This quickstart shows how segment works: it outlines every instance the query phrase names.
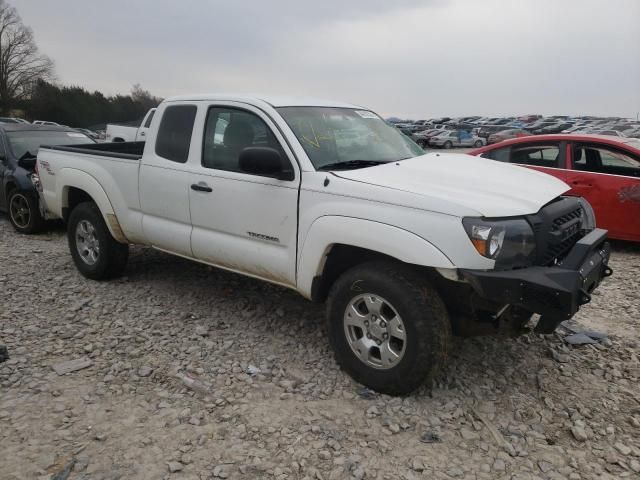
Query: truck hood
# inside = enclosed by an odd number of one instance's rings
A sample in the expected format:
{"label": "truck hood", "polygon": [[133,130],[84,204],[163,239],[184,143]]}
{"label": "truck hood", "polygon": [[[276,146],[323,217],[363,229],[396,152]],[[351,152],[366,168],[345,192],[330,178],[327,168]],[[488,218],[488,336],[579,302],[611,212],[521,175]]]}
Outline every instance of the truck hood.
{"label": "truck hood", "polygon": [[[332,172],[337,176],[346,179],[410,193],[436,200],[439,206],[451,204],[451,212],[441,212],[454,214],[462,209],[486,217],[498,217],[534,214],[544,205],[570,189],[568,185],[552,176],[527,168],[469,155],[452,153],[430,153],[415,158],[354,170]],[[428,209],[429,202],[414,207]]]}

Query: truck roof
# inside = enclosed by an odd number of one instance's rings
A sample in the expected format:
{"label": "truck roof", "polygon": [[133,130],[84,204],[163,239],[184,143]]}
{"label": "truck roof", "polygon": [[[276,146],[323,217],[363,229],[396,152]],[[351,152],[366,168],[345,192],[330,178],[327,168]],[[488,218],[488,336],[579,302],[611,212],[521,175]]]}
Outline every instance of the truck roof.
{"label": "truck roof", "polygon": [[195,94],[175,96],[165,100],[165,102],[190,101],[234,101],[252,104],[261,103],[265,103],[275,107],[300,106],[327,107],[350,108],[363,108],[363,107],[339,101],[321,99],[310,97],[267,95],[254,94],[256,95],[220,93],[222,94]]}

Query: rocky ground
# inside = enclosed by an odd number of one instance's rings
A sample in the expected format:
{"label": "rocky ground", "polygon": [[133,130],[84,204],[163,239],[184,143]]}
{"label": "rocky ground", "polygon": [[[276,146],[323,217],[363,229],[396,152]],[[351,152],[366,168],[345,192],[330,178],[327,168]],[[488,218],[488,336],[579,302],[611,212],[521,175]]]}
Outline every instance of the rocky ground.
{"label": "rocky ground", "polygon": [[[435,383],[406,398],[393,398],[364,391],[337,368],[327,344],[323,308],[309,303],[293,292],[143,248],[133,248],[127,277],[106,284],[84,280],[73,267],[62,228],[31,238],[15,234],[4,217],[0,217],[0,342],[8,347],[10,359],[0,365],[0,479],[213,479],[217,478],[336,479],[597,479],[640,478],[640,349],[638,323],[640,316],[640,247],[616,245],[611,264],[616,273],[574,320],[576,324],[610,334],[594,345],[569,346],[564,331],[549,336],[529,335],[514,339],[481,338],[456,341],[448,367]],[[59,376],[55,370],[71,359],[83,368]],[[189,373],[202,383],[193,390],[177,374]]]}

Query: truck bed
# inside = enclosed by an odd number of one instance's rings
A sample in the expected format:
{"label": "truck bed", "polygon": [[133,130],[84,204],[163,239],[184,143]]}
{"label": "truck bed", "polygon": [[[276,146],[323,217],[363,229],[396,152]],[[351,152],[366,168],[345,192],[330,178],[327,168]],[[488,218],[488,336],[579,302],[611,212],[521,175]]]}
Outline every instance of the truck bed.
{"label": "truck bed", "polygon": [[115,142],[113,143],[98,143],[82,145],[68,146],[43,146],[43,148],[60,151],[94,155],[140,161],[143,154],[145,142]]}

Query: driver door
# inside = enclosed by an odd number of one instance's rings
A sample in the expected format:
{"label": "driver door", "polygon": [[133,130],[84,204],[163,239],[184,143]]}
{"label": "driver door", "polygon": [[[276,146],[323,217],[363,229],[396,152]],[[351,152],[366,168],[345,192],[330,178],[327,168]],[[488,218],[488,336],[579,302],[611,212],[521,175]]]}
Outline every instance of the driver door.
{"label": "driver door", "polygon": [[[300,174],[292,153],[272,121],[261,111],[247,105],[230,102],[220,102],[209,106],[206,113],[202,146],[197,163],[193,162],[190,177],[189,201],[192,227],[191,246],[194,257],[208,263],[284,285],[295,285],[298,190],[300,182]],[[283,159],[287,159],[294,173],[293,180],[283,180],[264,175],[246,173],[240,168],[239,155],[247,147],[269,147],[279,151]]]}

